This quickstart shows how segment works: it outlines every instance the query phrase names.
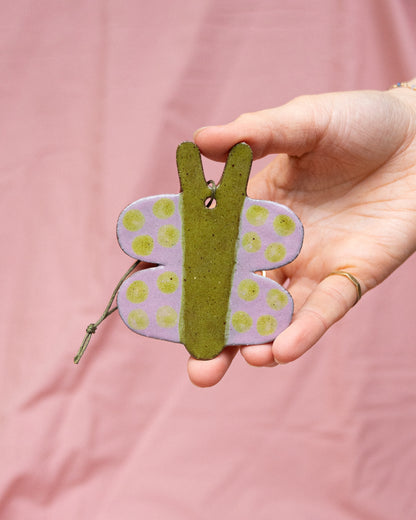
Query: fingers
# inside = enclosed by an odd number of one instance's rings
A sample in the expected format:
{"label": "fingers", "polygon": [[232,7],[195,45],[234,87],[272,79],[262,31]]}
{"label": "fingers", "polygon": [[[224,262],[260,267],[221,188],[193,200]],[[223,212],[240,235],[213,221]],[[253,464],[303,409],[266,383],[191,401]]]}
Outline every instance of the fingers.
{"label": "fingers", "polygon": [[261,345],[242,346],[240,349],[242,355],[246,362],[251,365],[257,367],[273,367],[277,365],[274,358],[272,348],[272,344],[265,344]]}
{"label": "fingers", "polygon": [[272,153],[285,153],[298,156],[312,150],[327,128],[330,110],[318,109],[320,96],[305,96],[295,99],[287,104],[280,107],[242,115],[227,125],[206,127],[196,131],[193,138],[203,154],[214,160],[224,161],[228,152],[233,145],[239,142],[245,142],[250,145],[253,151],[254,159],[260,158]]}
{"label": "fingers", "polygon": [[191,357],[188,362],[188,374],[191,381],[194,385],[201,387],[208,387],[217,384],[222,378],[228,369],[231,363],[238,351],[238,347],[226,347],[216,358],[209,360],[198,360]]}
{"label": "fingers", "polygon": [[[240,347],[244,359],[251,365],[259,367],[270,367],[294,361],[310,349],[334,323],[344,316],[354,305],[357,300],[357,291],[355,286],[348,278],[341,276],[328,276],[312,291],[301,308],[296,314],[291,325],[276,338],[273,345],[269,344],[245,346]],[[200,387],[208,387],[217,384],[225,374],[239,349],[235,347],[227,347],[220,355],[211,360],[203,361],[190,358],[188,364],[188,375],[193,384]],[[305,300],[305,292],[309,290],[303,281],[294,284],[290,289],[291,293],[295,300]]]}
{"label": "fingers", "polygon": [[[357,290],[353,283],[348,279],[342,276],[329,276],[322,281],[310,295],[296,314],[291,325],[276,338],[272,347],[274,358],[278,363],[286,363],[297,359],[312,347],[334,323],[344,316],[354,305],[357,300]],[[303,292],[303,288],[294,286],[290,290],[295,300],[297,291]]]}
{"label": "fingers", "polygon": [[[200,387],[208,387],[213,386],[219,382],[226,373],[239,349],[238,347],[228,347],[218,356],[211,360],[198,360],[191,357],[188,362],[188,374],[192,383]],[[277,364],[274,359],[271,344],[246,346],[241,347],[241,352],[246,361],[251,365],[261,367],[271,367]]]}
{"label": "fingers", "polygon": [[242,347],[241,352],[245,360],[251,365],[260,367],[273,366],[273,364],[282,364],[294,361],[310,349],[336,321],[340,319],[357,301],[357,290],[353,283],[347,278],[339,276],[328,276],[317,286],[303,279],[293,284],[289,289],[295,301],[295,307],[299,308],[290,326],[278,336],[272,345],[257,345]]}

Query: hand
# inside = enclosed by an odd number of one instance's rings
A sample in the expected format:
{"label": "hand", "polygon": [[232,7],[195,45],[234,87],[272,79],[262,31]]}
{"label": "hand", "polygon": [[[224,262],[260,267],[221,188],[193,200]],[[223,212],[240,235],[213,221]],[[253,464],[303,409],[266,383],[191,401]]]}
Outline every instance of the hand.
{"label": "hand", "polygon": [[[416,250],[416,93],[402,87],[387,92],[363,91],[300,97],[281,107],[243,115],[227,125],[207,127],[196,132],[195,141],[205,156],[224,162],[228,150],[238,142],[245,141],[252,147],[255,160],[270,154],[277,154],[259,174],[249,181],[249,197],[275,201],[287,205],[300,217],[305,229],[304,245],[298,258],[289,265],[267,274],[281,284],[286,281],[295,303],[295,311],[291,325],[270,344],[240,347],[241,353],[249,364],[256,366],[270,366],[295,360],[316,343],[321,336],[356,303],[356,288],[345,276],[327,276],[334,270],[346,270],[359,280],[363,294],[380,283]],[[198,386],[212,386],[222,378],[239,348],[227,347],[217,358],[207,361],[189,360],[188,371],[191,380]]]}

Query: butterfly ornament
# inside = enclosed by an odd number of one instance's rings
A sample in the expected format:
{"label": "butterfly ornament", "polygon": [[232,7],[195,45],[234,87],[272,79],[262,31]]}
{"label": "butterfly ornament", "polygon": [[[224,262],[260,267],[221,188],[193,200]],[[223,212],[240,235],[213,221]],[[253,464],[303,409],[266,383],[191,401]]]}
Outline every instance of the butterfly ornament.
{"label": "butterfly ornament", "polygon": [[[246,191],[252,162],[252,149],[245,143],[236,144],[230,151],[219,184],[205,180],[199,149],[193,142],[184,142],[177,147],[177,166],[180,183],[180,193],[142,198],[126,207],[119,217],[117,225],[117,237],[122,251],[137,260],[113,293],[113,299],[117,293],[117,306],[110,310],[111,302],[101,319],[87,328],[87,336],[74,362],[78,362],[91,336],[102,319],[117,309],[123,321],[132,331],[141,335],[183,344],[194,358],[205,360],[214,358],[228,345],[264,344],[271,341],[289,325],[293,314],[293,301],[288,290],[258,272],[279,268],[294,260],[300,252],[303,240],[303,227],[297,216],[287,207],[279,203],[249,198]],[[141,260],[157,266],[131,273]]]}

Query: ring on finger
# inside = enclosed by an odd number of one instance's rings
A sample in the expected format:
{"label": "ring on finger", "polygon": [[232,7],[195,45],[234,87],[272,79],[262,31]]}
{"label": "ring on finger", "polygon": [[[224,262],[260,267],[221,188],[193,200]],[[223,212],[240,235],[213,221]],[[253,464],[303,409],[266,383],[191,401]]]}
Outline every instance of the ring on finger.
{"label": "ring on finger", "polygon": [[341,270],[337,270],[332,272],[327,276],[337,275],[346,277],[349,280],[354,284],[356,291],[356,300],[354,304],[354,305],[360,300],[362,295],[362,291],[360,283],[357,278],[348,272],[346,271]]}

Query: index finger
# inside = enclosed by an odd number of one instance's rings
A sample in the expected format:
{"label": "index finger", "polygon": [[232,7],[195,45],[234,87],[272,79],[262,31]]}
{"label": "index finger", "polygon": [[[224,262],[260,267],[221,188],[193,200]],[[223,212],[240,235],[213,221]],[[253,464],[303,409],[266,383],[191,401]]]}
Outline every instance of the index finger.
{"label": "index finger", "polygon": [[299,156],[313,149],[318,141],[322,136],[328,124],[328,111],[316,111],[315,107],[319,96],[301,97],[297,98],[283,106],[251,113],[243,114],[233,121],[225,125],[204,127],[195,132],[194,139],[203,154],[212,160],[224,161],[228,152],[233,145],[239,142],[246,142],[252,148],[254,159],[258,159],[272,153],[286,153],[290,155]]}

